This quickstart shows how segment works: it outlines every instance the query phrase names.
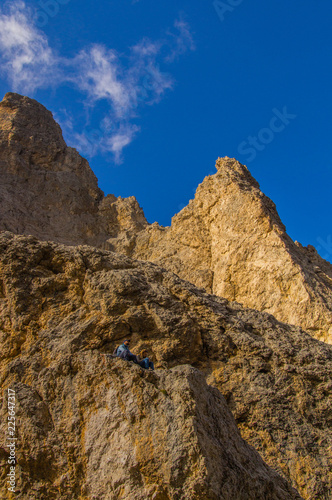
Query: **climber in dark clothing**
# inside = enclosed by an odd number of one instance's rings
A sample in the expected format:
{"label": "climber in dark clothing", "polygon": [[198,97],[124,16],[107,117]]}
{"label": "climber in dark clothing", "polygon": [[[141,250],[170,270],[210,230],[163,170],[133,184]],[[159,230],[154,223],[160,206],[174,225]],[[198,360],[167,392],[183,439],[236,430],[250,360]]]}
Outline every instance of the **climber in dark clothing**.
{"label": "climber in dark clothing", "polygon": [[128,361],[132,361],[137,364],[138,364],[138,360],[136,355],[132,354],[129,349],[130,340],[125,340],[122,345],[121,345],[117,348],[116,355],[119,357]]}
{"label": "climber in dark clothing", "polygon": [[154,370],[154,363],[150,360],[148,356],[148,353],[145,349],[141,351],[138,356],[138,364],[142,367],[146,369],[149,369]]}

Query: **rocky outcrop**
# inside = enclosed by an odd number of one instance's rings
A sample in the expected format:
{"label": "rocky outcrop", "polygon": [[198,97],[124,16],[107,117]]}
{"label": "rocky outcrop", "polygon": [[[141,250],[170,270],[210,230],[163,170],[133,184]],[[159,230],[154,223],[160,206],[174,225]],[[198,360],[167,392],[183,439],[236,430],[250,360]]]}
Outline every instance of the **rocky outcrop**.
{"label": "rocky outcrop", "polygon": [[134,197],[123,199],[110,195],[105,198],[103,193],[98,187],[97,180],[88,163],[75,149],[66,146],[60,128],[49,111],[35,100],[12,93],[8,93],[0,104],[0,230],[10,230],[18,234],[30,234],[45,240],[50,240],[70,245],[87,244],[99,247],[108,247],[107,238],[116,235],[119,230],[141,230],[147,223],[143,213]]}
{"label": "rocky outcrop", "polygon": [[174,272],[183,278],[219,296],[242,303],[246,306],[270,313],[280,320],[291,324],[300,325],[314,337],[327,342],[332,342],[332,266],[320,257],[313,247],[304,248],[288,236],[276,210],[274,203],[261,192],[258,184],[246,168],[234,159],[224,158],[217,161],[217,173],[204,179],[197,189],[194,200],[172,219],[172,226],[165,228],[154,223],[130,238],[119,237],[112,248],[135,258],[155,262]]}
{"label": "rocky outcrop", "polygon": [[[299,328],[279,322],[272,316],[208,294],[153,263],[134,260],[116,253],[80,246],[73,248],[3,232],[0,236],[0,374],[2,388],[13,387],[17,394],[17,451],[21,498],[32,500],[36,498],[160,498],[209,498],[242,499],[297,498],[287,484],[279,479],[239,437],[220,393],[224,396],[244,439],[258,451],[265,462],[287,480],[308,500],[332,499],[331,449],[331,397],[332,347],[316,340]],[[119,360],[103,361],[97,352],[111,352],[125,337],[131,337],[134,352],[146,347],[156,361],[157,373],[144,372]],[[5,440],[6,402],[3,398],[1,439]],[[197,369],[201,371],[212,388],[206,385]],[[1,463],[5,464],[6,454],[2,448]],[[2,489],[5,473],[2,467]],[[192,364],[196,370],[183,365]]]}
{"label": "rocky outcrop", "polygon": [[[207,385],[202,375],[191,367],[185,366],[153,373],[114,359],[105,367],[98,352],[90,351],[69,353],[64,345],[63,357],[59,357],[65,340],[59,336],[53,347],[58,351],[53,354],[51,363],[43,368],[39,378],[28,383],[16,380],[12,373],[7,382],[16,393],[19,443],[17,450],[19,474],[15,498],[34,500],[69,500],[75,498],[111,500],[121,498],[128,500],[165,499],[202,499],[289,500],[302,499],[292,487],[265,464],[257,453],[241,439],[233,418],[221,394]],[[3,487],[1,499],[11,498]],[[27,369],[26,359],[21,364]]]}
{"label": "rocky outcrop", "polygon": [[272,314],[281,321],[301,326],[314,337],[327,342],[332,342],[332,265],[320,258],[313,247],[304,248],[288,236],[272,201],[265,196],[245,166],[232,159],[226,158],[217,160],[217,173],[204,179],[198,188],[194,200],[173,218],[171,227],[161,227],[156,223],[148,224],[142,210],[134,197],[122,199],[112,195],[104,196],[88,163],[73,149],[66,146],[60,130],[49,111],[36,101],[10,92],[0,104],[0,230],[9,230],[17,234],[30,234],[42,239],[72,245],[87,244],[116,251],[137,259],[153,261],[209,292]]}

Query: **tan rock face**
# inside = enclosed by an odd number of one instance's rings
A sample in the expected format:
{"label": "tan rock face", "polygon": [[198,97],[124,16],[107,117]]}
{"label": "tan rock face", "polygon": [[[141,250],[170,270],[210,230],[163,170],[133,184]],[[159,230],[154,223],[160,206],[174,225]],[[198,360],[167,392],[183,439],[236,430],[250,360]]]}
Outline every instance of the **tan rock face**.
{"label": "tan rock face", "polygon": [[105,198],[87,161],[79,155],[75,149],[67,147],[63,139],[61,129],[47,109],[36,101],[13,93],[8,93],[0,104],[0,230],[10,230],[18,234],[32,234],[44,240],[51,240],[71,245],[88,244],[100,247],[110,247],[106,242],[109,237],[114,235],[121,228],[141,230],[147,224],[143,213],[134,197],[126,199],[117,198],[111,195]]}
{"label": "tan rock face", "polygon": [[319,257],[313,247],[305,248],[293,242],[286,232],[272,201],[263,194],[245,166],[233,159],[226,158],[217,160],[217,173],[204,179],[198,188],[194,200],[173,218],[171,227],[164,228],[154,224],[139,232],[129,248],[122,237],[114,248],[132,257],[151,261],[170,269],[181,277],[219,296],[238,301],[246,306],[273,314],[278,320],[301,326],[313,336],[327,342],[332,342],[332,266]]}
{"label": "tan rock face", "polygon": [[[190,499],[276,499],[298,498],[286,483],[277,478],[240,439],[219,390],[225,398],[246,441],[257,449],[265,462],[288,480],[305,499],[331,499],[332,483],[331,464],[331,399],[332,347],[314,339],[299,328],[281,323],[271,316],[208,294],[152,263],[135,261],[121,255],[89,247],[72,248],[2,232],[0,239],[0,328],[1,355],[0,374],[2,393],[10,386],[17,391],[18,464],[20,491],[16,496],[25,499],[67,498]],[[98,352],[111,352],[126,336],[131,338],[133,352],[147,347],[156,362],[157,373],[148,373],[119,360],[103,363]],[[1,412],[1,445],[4,449],[6,402],[4,397]],[[216,389],[209,388],[197,371],[181,365],[193,364]],[[5,495],[3,467],[1,467],[2,495]],[[0,449],[2,465],[7,457],[5,451]]]}
{"label": "tan rock face", "polygon": [[17,234],[32,234],[43,240],[50,240],[71,245],[86,244],[117,251],[131,257],[155,262],[211,293],[242,303],[246,306],[273,314],[281,321],[301,326],[314,337],[327,342],[332,342],[332,266],[318,256],[313,247],[305,248],[289,239],[272,201],[265,196],[246,168],[235,160],[227,158],[217,160],[217,174],[205,178],[198,188],[194,200],[173,218],[171,227],[165,229],[157,224],[148,225],[142,210],[134,197],[124,199],[109,195],[105,198],[89,165],[74,149],[66,147],[59,127],[54,121],[50,112],[34,100],[14,94],[7,94],[0,106],[0,230],[10,230]]}
{"label": "tan rock face", "polygon": [[[331,397],[332,347],[313,338],[331,342],[332,266],[318,256],[312,247],[305,248],[289,239],[272,202],[260,192],[259,186],[245,167],[232,158],[218,159],[216,175],[207,177],[198,188],[194,200],[174,217],[170,228],[148,224],[135,198],[104,197],[86,160],[64,143],[61,131],[49,112],[34,100],[8,93],[0,106],[0,377],[3,390],[12,385],[17,393],[19,491],[14,495],[23,499],[146,499],[268,499],[299,498],[286,482],[279,477],[240,439],[220,391],[233,415],[243,438],[259,452],[262,458],[308,500],[332,500],[331,449]],[[143,346],[153,354],[159,371],[151,374],[117,360],[104,365],[97,351],[109,352],[126,337],[131,337],[137,353]],[[7,401],[3,398],[1,410],[1,439],[5,440]],[[67,247],[5,232],[9,229],[16,234],[32,234],[42,239],[75,246]],[[0,441],[0,459],[3,466],[8,457],[4,441]],[[6,473],[1,467],[1,495],[9,495],[5,487]],[[206,385],[201,375],[186,364],[199,369],[214,389]]]}
{"label": "tan rock face", "polygon": [[[170,371],[151,373],[120,360],[113,360],[105,367],[100,356],[95,350],[74,354],[61,360],[53,360],[50,367],[43,369],[38,381],[32,383],[12,382],[11,386],[16,392],[20,442],[18,457],[20,473],[16,498],[33,500],[64,499],[122,499],[135,500],[158,499],[206,499],[217,500],[221,498],[275,500],[302,499],[295,490],[263,462],[260,456],[242,440],[222,395],[207,385],[202,375],[190,366],[177,367]],[[2,478],[2,499],[10,498],[4,487]]]}

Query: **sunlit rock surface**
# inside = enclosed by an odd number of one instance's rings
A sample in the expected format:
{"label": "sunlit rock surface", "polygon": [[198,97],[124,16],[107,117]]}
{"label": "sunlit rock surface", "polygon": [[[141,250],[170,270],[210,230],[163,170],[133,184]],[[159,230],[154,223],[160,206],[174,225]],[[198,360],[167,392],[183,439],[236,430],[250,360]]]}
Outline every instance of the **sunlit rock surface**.
{"label": "sunlit rock surface", "polygon": [[313,247],[304,248],[288,236],[272,201],[261,192],[258,184],[246,168],[234,159],[224,158],[217,161],[217,173],[204,179],[198,188],[194,200],[173,218],[171,227],[165,228],[156,224],[148,224],[142,210],[134,197],[118,198],[111,194],[106,197],[98,187],[96,178],[86,161],[73,149],[65,145],[60,128],[48,110],[36,101],[10,92],[0,104],[0,230],[8,230],[18,234],[30,234],[44,240],[50,240],[70,245],[87,244],[120,252],[131,257],[155,262],[209,292],[271,314],[281,321],[300,326],[314,337],[327,342],[332,342],[332,266],[321,258]]}
{"label": "sunlit rock surface", "polygon": [[[331,457],[331,395],[332,347],[314,339],[299,328],[278,322],[274,317],[210,295],[152,263],[135,261],[118,254],[90,247],[70,247],[4,232],[0,236],[0,308],[1,356],[0,373],[3,398],[1,409],[1,496],[9,499],[5,484],[7,452],[5,446],[6,416],[6,389],[13,386],[17,394],[17,468],[19,476],[17,498],[32,499],[57,498],[200,499],[277,499],[300,498],[289,485],[266,466],[264,462],[286,479],[306,499],[330,499],[332,490]],[[131,338],[134,353],[146,347],[156,362],[156,373],[148,372],[120,360],[104,360],[99,352],[110,352],[126,337]],[[243,438],[258,451],[263,460],[240,438],[228,408],[232,411]]]}
{"label": "sunlit rock surface", "polygon": [[217,161],[217,173],[204,179],[197,189],[195,197],[181,212],[173,217],[171,227],[164,228],[156,224],[148,226],[128,242],[121,237],[113,248],[130,256],[155,262],[176,273],[181,277],[217,295],[272,314],[281,321],[301,326],[314,337],[332,343],[332,265],[321,258],[313,247],[304,248],[288,236],[276,210],[274,203],[261,192],[258,184],[246,168],[234,159],[224,158]]}

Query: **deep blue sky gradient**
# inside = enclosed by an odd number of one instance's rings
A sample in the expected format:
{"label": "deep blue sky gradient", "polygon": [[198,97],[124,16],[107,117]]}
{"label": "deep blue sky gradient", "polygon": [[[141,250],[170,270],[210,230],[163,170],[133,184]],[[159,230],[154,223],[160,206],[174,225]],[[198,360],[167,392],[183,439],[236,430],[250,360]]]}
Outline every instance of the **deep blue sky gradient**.
{"label": "deep blue sky gradient", "polygon": [[[175,81],[174,89],[168,91],[159,103],[139,106],[133,121],[140,129],[132,143],[123,150],[123,163],[116,165],[109,154],[98,154],[88,159],[104,192],[123,197],[135,194],[149,221],[169,225],[172,216],[193,198],[195,189],[205,176],[215,171],[214,164],[218,156],[235,157],[247,166],[264,191],[275,203],[290,236],[305,245],[313,244],[325,258],[332,261],[331,228],[331,191],[332,169],[331,135],[332,43],[332,5],[328,0],[292,2],[284,0],[245,0],[221,21],[211,0],[140,0],[134,3],[128,0],[114,1],[71,0],[42,28],[53,48],[66,57],[72,57],[84,47],[92,43],[101,43],[123,55],[143,37],[159,39],[180,15],[187,21],[191,29],[196,47],[168,65],[161,63],[161,69],[170,73]],[[275,107],[280,111],[286,106],[289,113],[296,115],[251,162],[247,162],[249,155],[239,153],[239,145],[269,126]],[[64,84],[59,87],[37,90],[32,96],[56,113],[61,109],[68,109],[78,118],[85,120],[84,104],[75,90]],[[89,127],[97,129],[103,106],[101,101],[94,111]],[[3,76],[0,83],[1,95],[12,89]],[[38,10],[38,3],[32,0],[26,4]]]}

